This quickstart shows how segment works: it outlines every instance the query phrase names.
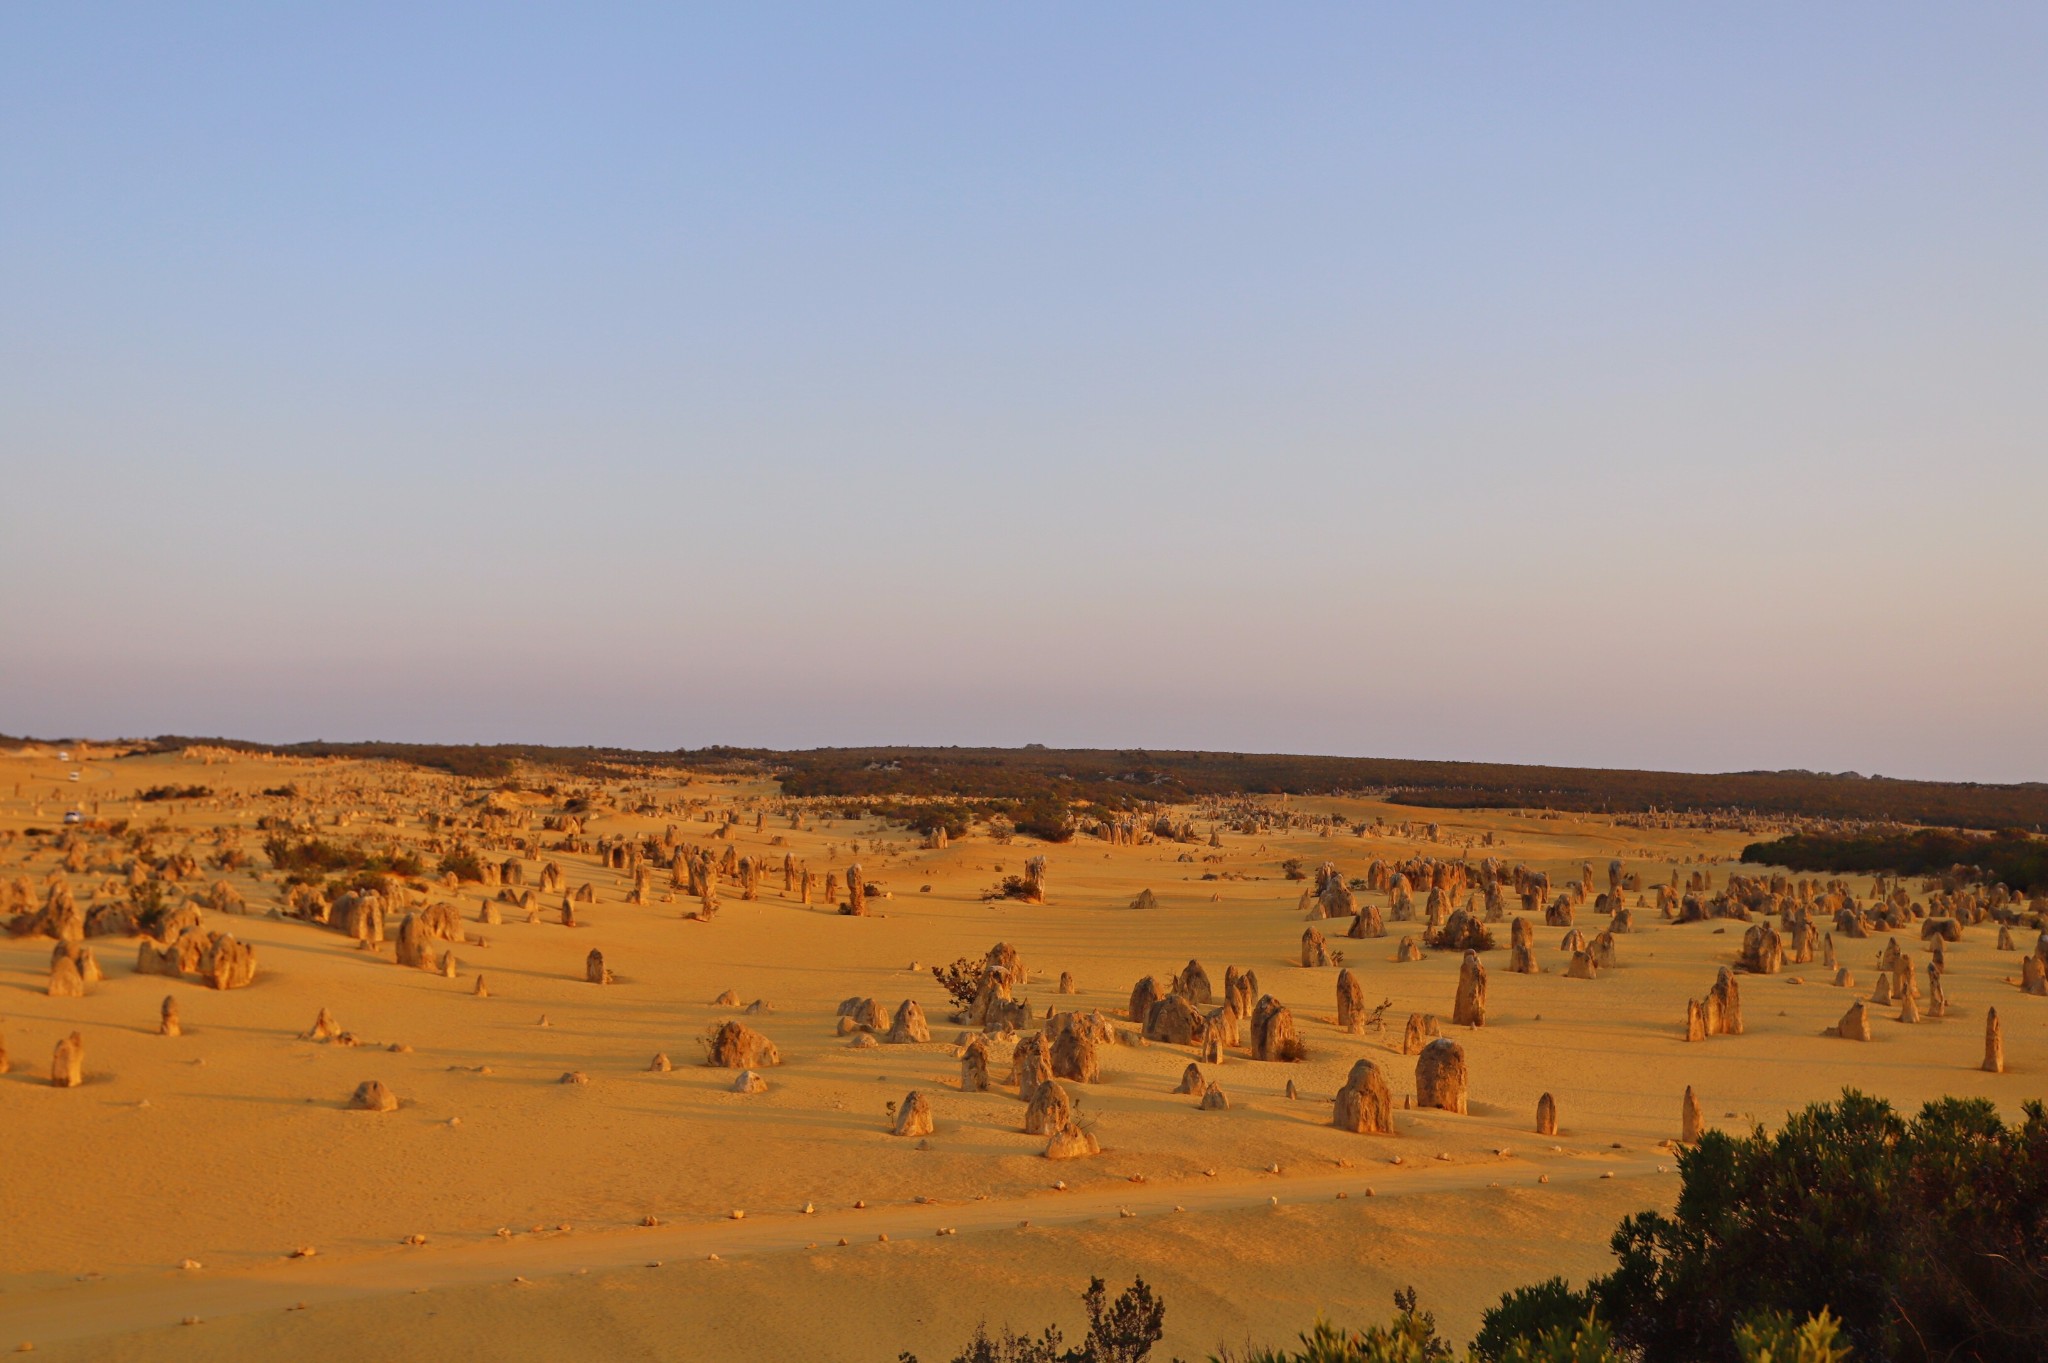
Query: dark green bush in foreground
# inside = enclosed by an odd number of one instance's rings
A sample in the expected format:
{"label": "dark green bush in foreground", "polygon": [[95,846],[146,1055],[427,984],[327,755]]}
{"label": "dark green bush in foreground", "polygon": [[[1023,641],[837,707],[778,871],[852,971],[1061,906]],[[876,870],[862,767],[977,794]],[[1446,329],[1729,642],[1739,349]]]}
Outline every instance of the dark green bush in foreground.
{"label": "dark green bush in foreground", "polygon": [[1732,1333],[1744,1318],[1766,1310],[1808,1315],[1827,1307],[1838,1313],[1862,1363],[1973,1360],[1994,1363],[2048,1360],[2048,1117],[2039,1103],[2028,1104],[2022,1122],[2008,1127],[1987,1100],[1948,1098],[1929,1103],[1909,1122],[1882,1101],[1850,1090],[1836,1103],[1811,1105],[1772,1136],[1759,1128],[1746,1139],[1712,1131],[1681,1157],[1682,1191],[1671,1217],[1648,1211],[1627,1219],[1614,1236],[1617,1269],[1591,1286],[1602,1315],[1647,1359],[1736,1359]]}
{"label": "dark green bush in foreground", "polygon": [[[1410,1291],[1396,1294],[1392,1321],[1355,1333],[1319,1320],[1294,1348],[1227,1353],[1211,1363],[1687,1363],[2041,1363],[2048,1358],[2048,1112],[2036,1101],[2010,1126],[1987,1100],[1942,1098],[1907,1120],[1881,1100],[1847,1089],[1837,1102],[1810,1105],[1773,1136],[1759,1127],[1747,1138],[1712,1131],[1679,1157],[1682,1189],[1671,1216],[1646,1211],[1626,1219],[1612,1238],[1618,1266],[1580,1292],[1560,1278],[1506,1292],[1461,1356]],[[1034,1338],[978,1332],[952,1363],[1142,1363],[1163,1332],[1164,1305],[1140,1281],[1105,1312],[1100,1279],[1089,1290],[1090,1335],[1082,1350],[1061,1352],[1056,1328]]]}
{"label": "dark green bush in foreground", "polygon": [[[1055,1326],[1047,1326],[1038,1337],[1018,1336],[1006,1328],[1000,1336],[990,1336],[983,1325],[951,1363],[1144,1363],[1163,1332],[1164,1305],[1140,1277],[1113,1301],[1108,1300],[1103,1280],[1094,1277],[1082,1300],[1090,1326],[1081,1344],[1062,1351],[1063,1333]],[[907,1352],[899,1354],[899,1363],[919,1363],[915,1356]]]}

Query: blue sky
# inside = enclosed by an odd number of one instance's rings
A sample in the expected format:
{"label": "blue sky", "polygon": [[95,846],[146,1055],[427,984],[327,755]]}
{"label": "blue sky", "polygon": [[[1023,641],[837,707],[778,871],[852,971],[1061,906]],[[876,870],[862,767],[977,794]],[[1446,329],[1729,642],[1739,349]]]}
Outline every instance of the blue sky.
{"label": "blue sky", "polygon": [[2048,12],[2021,6],[842,6],[77,6],[0,8],[0,576],[0,731],[629,743],[1027,742],[1294,750],[1715,769],[1791,766],[1979,779],[2048,779],[2048,447]]}

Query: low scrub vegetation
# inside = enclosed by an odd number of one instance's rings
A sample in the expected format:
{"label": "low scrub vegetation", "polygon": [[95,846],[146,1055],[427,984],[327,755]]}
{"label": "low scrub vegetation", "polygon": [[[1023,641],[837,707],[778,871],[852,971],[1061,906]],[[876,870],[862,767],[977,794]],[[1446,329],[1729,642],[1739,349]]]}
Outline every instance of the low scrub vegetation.
{"label": "low scrub vegetation", "polygon": [[442,875],[454,875],[458,880],[473,883],[482,883],[485,878],[484,864],[481,858],[474,850],[467,848],[458,848],[444,854],[439,858],[437,869]]}
{"label": "low scrub vegetation", "polygon": [[[1048,1326],[1035,1337],[1017,1335],[1006,1328],[1000,1336],[990,1336],[983,1324],[951,1363],[1144,1363],[1163,1334],[1164,1304],[1140,1277],[1112,1301],[1101,1278],[1093,1278],[1082,1299],[1089,1327],[1079,1346],[1063,1349],[1064,1335],[1057,1326]],[[897,1363],[919,1363],[915,1354],[901,1352]]]}
{"label": "low scrub vegetation", "polygon": [[[2030,1102],[2018,1124],[2006,1124],[1988,1100],[1945,1098],[1907,1119],[1881,1100],[1848,1089],[1837,1102],[1810,1105],[1772,1135],[1759,1127],[1745,1138],[1711,1130],[1678,1157],[1682,1187],[1673,1213],[1644,1212],[1625,1219],[1612,1238],[1616,1269],[1577,1290],[1560,1277],[1505,1293],[1462,1353],[1443,1337],[1412,1289],[1395,1294],[1395,1315],[1359,1332],[1317,1320],[1294,1347],[1227,1350],[1210,1363],[1929,1363],[2037,1363],[2048,1356],[2048,1109]],[[1165,1306],[1140,1280],[1110,1307],[1098,1278],[1087,1295],[1090,1333],[1081,1349],[1062,1351],[1056,1327],[1033,1337],[979,1330],[951,1363],[1059,1363],[1107,1359],[1143,1363],[1162,1335]]]}
{"label": "low scrub vegetation", "polygon": [[138,792],[135,797],[139,802],[158,802],[170,800],[187,800],[209,798],[214,794],[212,788],[202,785],[177,786],[173,785],[159,785]]}
{"label": "low scrub vegetation", "polygon": [[935,980],[954,1002],[963,1007],[971,1004],[979,992],[986,969],[984,961],[963,957],[946,966],[929,967]]}
{"label": "low scrub vegetation", "polygon": [[1743,862],[1834,874],[1888,872],[1902,876],[1933,877],[1952,875],[1988,884],[2000,883],[2027,893],[2048,893],[2048,840],[2014,829],[1981,836],[1951,829],[1919,829],[1886,833],[1803,834],[1747,845],[1742,854]]}
{"label": "low scrub vegetation", "polygon": [[357,845],[337,843],[314,837],[295,839],[279,834],[274,834],[264,841],[264,850],[274,868],[287,873],[288,880],[310,881],[335,873],[355,875],[414,877],[424,874],[424,864],[416,854],[407,851],[367,849]]}
{"label": "low scrub vegetation", "polygon": [[1709,774],[1322,756],[1143,750],[1025,749],[900,748],[835,749],[747,754],[778,774],[786,794],[810,796],[860,795],[1022,800],[1044,795],[1105,810],[1123,810],[1237,794],[1312,794],[1368,790],[1417,807],[1523,808],[1625,813],[1659,810],[1744,810],[1769,815],[1900,821],[1987,829],[2048,824],[2048,783],[1998,785],[1917,781],[1803,771],[1761,771]]}
{"label": "low scrub vegetation", "polygon": [[[202,746],[297,756],[395,760],[475,779],[503,780],[524,763],[588,775],[683,766],[705,771],[772,773],[790,797],[915,798],[1129,812],[1211,796],[1374,792],[1399,803],[1428,808],[1515,808],[1622,813],[1679,810],[1747,811],[1767,815],[1902,822],[1981,829],[2048,826],[2048,782],[2004,785],[1919,781],[1795,770],[1710,774],[1302,755],[1145,750],[882,748],[785,751],[722,747],[662,751],[533,745],[472,746],[379,742],[267,745],[232,739],[163,736],[137,746],[136,756]],[[1018,831],[1060,842],[1071,836],[1071,821],[1054,818],[1038,833],[1017,819]]]}

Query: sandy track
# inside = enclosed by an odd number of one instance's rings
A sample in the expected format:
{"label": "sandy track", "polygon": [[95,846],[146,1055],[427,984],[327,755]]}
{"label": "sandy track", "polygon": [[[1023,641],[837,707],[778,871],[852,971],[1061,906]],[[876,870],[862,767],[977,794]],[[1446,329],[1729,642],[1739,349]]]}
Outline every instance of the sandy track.
{"label": "sandy track", "polygon": [[[544,1231],[456,1244],[399,1247],[373,1254],[286,1260],[254,1270],[183,1272],[83,1280],[65,1287],[0,1297],[0,1340],[78,1341],[175,1324],[190,1317],[208,1320],[349,1300],[497,1281],[602,1271],[706,1258],[769,1255],[835,1244],[936,1237],[942,1227],[962,1237],[1014,1229],[1027,1219],[1033,1227],[1072,1225],[1122,1216],[1201,1215],[1267,1204],[1300,1204],[1348,1197],[1416,1197],[1537,1181],[1537,1163],[1517,1158],[1496,1163],[1372,1165],[1313,1175],[1256,1181],[1137,1184],[1086,1192],[1047,1191],[1028,1197],[765,1215],[606,1231]],[[1658,1159],[1639,1155],[1614,1158],[1547,1156],[1542,1163],[1552,1185],[1652,1173]]]}

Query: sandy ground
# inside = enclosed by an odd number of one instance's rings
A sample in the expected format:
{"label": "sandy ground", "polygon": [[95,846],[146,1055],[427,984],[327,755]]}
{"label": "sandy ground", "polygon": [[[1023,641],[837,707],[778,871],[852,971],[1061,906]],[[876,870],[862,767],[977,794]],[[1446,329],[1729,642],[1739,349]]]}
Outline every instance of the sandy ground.
{"label": "sandy ground", "polygon": [[[841,872],[856,859],[890,891],[863,920],[796,903],[775,873],[755,903],[728,889],[712,923],[685,920],[695,901],[626,905],[630,879],[584,855],[548,854],[598,894],[578,925],[476,922],[481,888],[441,893],[487,941],[458,947],[458,979],[402,968],[323,927],[263,915],[283,897],[253,823],[281,806],[253,792],[295,782],[341,839],[422,841],[421,807],[456,808],[464,783],[379,764],[28,753],[0,756],[0,831],[55,827],[64,808],[166,825],[159,851],[226,824],[257,857],[232,877],[253,912],[207,920],[256,945],[262,975],[239,992],[135,974],[132,940],[94,939],[108,976],[84,999],[47,998],[48,939],[0,939],[0,1025],[14,1070],[0,1078],[0,1346],[20,1339],[57,1358],[204,1358],[314,1348],[333,1358],[444,1357],[463,1346],[505,1357],[746,1359],[947,1357],[976,1320],[1075,1327],[1085,1278],[1144,1276],[1165,1290],[1169,1349],[1199,1357],[1224,1342],[1285,1339],[1318,1314],[1356,1323],[1386,1315],[1391,1288],[1413,1282],[1461,1338],[1503,1289],[1553,1273],[1599,1272],[1614,1222],[1675,1192],[1666,1149],[1688,1083],[1715,1124],[1745,1126],[1854,1085],[1908,1106],[1944,1093],[1988,1095],[2014,1113],[2048,1074],[2048,1005],[2007,984],[2017,965],[1979,929],[1950,951],[1950,1017],[1913,1026],[1875,1008],[1869,1046],[1822,1036],[1851,1001],[1816,965],[1743,980],[1745,1036],[1683,1044],[1684,1003],[1733,960],[1741,924],[1666,925],[1642,910],[1616,969],[1591,982],[1564,978],[1558,929],[1537,929],[1545,975],[1517,976],[1491,952],[1489,1025],[1457,1032],[1473,1073],[1470,1114],[1402,1111],[1395,1137],[1352,1136],[1329,1127],[1329,1101],[1355,1057],[1372,1054],[1410,1090],[1398,1023],[1411,1011],[1449,1014],[1457,957],[1394,964],[1397,937],[1346,942],[1341,921],[1322,926],[1396,1025],[1383,1035],[1347,1036],[1334,1026],[1334,970],[1299,967],[1300,885],[1280,876],[1287,856],[1360,874],[1373,857],[1459,854],[1455,841],[1492,832],[1487,854],[1569,875],[1619,855],[1650,884],[1706,864],[1721,884],[1743,835],[1307,799],[1292,807],[1440,823],[1445,840],[1222,834],[1223,847],[994,844],[977,835],[935,852],[879,821],[737,829],[739,850]],[[1231,1058],[1214,1072],[1234,1106],[1210,1113],[1171,1093],[1189,1050],[1131,1044],[1104,1052],[1102,1084],[1074,1087],[1104,1152],[1090,1161],[1046,1162],[1014,1093],[962,1094],[946,998],[923,966],[981,954],[999,939],[1018,948],[1041,1010],[1061,969],[1077,977],[1076,1005],[1121,1014],[1134,981],[1200,959],[1216,981],[1235,963],[1293,1009],[1311,1056],[1295,1066]],[[768,1007],[749,1019],[782,1048],[765,1095],[731,1093],[730,1072],[702,1067],[698,1037],[734,1011],[709,1002],[726,988]],[[934,1027],[932,1044],[855,1049],[834,1033],[836,1004],[851,995],[920,1000]],[[752,809],[773,787],[680,776],[631,788]],[[1052,867],[1050,903],[983,902],[982,892],[1041,851]],[[938,1124],[926,1147],[889,1135],[886,1107],[915,1087],[931,1097]],[[42,880],[58,864],[48,836],[0,846],[0,879]],[[51,1046],[75,1028],[86,1038],[87,1085],[60,1091],[45,1083]],[[1984,1008],[2004,1017],[2009,1074],[1978,1072]],[[368,1077],[388,1083],[404,1104],[387,1116],[346,1111],[348,1094]],[[660,832],[676,815],[609,812],[589,819],[589,834]],[[368,1045],[352,1049],[297,1040],[323,1005]],[[209,785],[211,799],[137,806],[129,796],[154,784]],[[1563,1113],[1555,1142],[1531,1134],[1536,1098],[1550,1091]],[[1836,946],[1866,988],[1881,939]],[[104,843],[90,870],[70,876],[81,905],[114,868]],[[186,1035],[155,1034],[164,994],[177,996]],[[619,976],[603,988],[582,978],[592,946]],[[715,825],[685,820],[681,838],[705,843]],[[1147,887],[1158,909],[1127,907]]]}

